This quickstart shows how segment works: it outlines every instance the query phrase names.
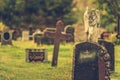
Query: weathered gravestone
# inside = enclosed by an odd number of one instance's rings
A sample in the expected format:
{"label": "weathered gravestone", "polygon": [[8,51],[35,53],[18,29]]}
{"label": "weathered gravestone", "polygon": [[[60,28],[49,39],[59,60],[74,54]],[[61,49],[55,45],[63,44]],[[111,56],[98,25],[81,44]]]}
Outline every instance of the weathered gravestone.
{"label": "weathered gravestone", "polygon": [[72,25],[68,25],[64,28],[64,32],[67,33],[71,34],[73,37],[73,38],[69,39],[71,40],[65,40],[68,42],[74,42],[74,28],[73,29]]}
{"label": "weathered gravestone", "polygon": [[75,27],[74,35],[74,39],[75,43],[83,42],[87,40],[87,36],[85,34],[85,30],[84,32],[85,29],[83,24],[82,23],[78,23]]}
{"label": "weathered gravestone", "polygon": [[1,45],[12,45],[12,31],[8,30],[4,30],[1,34]]}
{"label": "weathered gravestone", "polygon": [[34,42],[37,43],[38,47],[41,43],[41,39],[45,36],[43,36],[43,33],[39,34],[35,34],[34,37]]}
{"label": "weathered gravestone", "polygon": [[43,62],[48,61],[47,49],[26,49],[26,61],[29,62],[34,62],[32,61],[36,62],[40,61]]}
{"label": "weathered gravestone", "polygon": [[89,42],[83,42],[85,43],[80,43],[75,45],[74,53],[73,62],[73,73],[72,80],[110,80],[110,79],[109,75],[110,77],[109,71],[110,63],[109,59],[110,61],[110,57],[109,55],[103,46],[100,46],[96,44]]}
{"label": "weathered gravestone", "polygon": [[29,39],[29,31],[25,30],[22,32],[22,40],[24,41],[28,41]]}
{"label": "weathered gravestone", "polygon": [[33,27],[29,27],[29,40],[33,40],[33,32],[34,34],[33,29],[34,31]]}
{"label": "weathered gravestone", "polygon": [[115,71],[115,58],[114,54],[115,56],[114,51],[114,44],[113,43],[102,40],[99,40],[98,43],[106,48],[111,58],[110,63],[111,63],[110,67],[111,71]]}
{"label": "weathered gravestone", "polygon": [[[42,43],[47,44],[54,44],[54,39],[46,36],[45,35],[43,39],[42,37]],[[57,28],[45,28],[43,32],[50,32],[55,33],[56,29]]]}
{"label": "weathered gravestone", "polygon": [[64,41],[62,40],[67,40],[73,37],[72,36],[71,34],[62,34],[62,31],[63,23],[60,19],[58,22],[57,20],[56,27],[56,31],[54,32],[46,32],[48,31],[44,32],[44,36],[47,37],[55,39],[54,40],[54,48],[52,62],[52,66],[57,66],[58,55],[60,42],[61,40]]}
{"label": "weathered gravestone", "polygon": [[18,36],[19,38],[20,32],[20,31],[16,29],[15,28],[12,34],[12,38],[13,40],[17,40]]}
{"label": "weathered gravestone", "polygon": [[33,32],[34,42],[35,43],[37,43],[38,47],[41,43],[41,39],[44,37],[43,32],[40,31],[42,30],[37,29],[35,32],[34,34]]}

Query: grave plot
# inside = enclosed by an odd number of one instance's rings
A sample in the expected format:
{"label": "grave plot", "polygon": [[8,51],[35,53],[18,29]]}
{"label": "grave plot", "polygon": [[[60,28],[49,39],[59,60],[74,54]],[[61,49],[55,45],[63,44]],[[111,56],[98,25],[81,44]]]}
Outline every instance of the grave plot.
{"label": "grave plot", "polygon": [[32,49],[28,48],[27,50],[26,48],[26,61],[29,62],[39,62],[37,61],[41,62],[45,62],[48,61],[47,49]]}
{"label": "grave plot", "polygon": [[73,69],[72,80],[110,80],[110,76],[109,78],[110,74],[109,72],[110,66],[110,56],[103,46],[100,46],[94,43],[88,42],[83,42],[85,43],[80,43],[75,45],[74,51],[73,64]]}

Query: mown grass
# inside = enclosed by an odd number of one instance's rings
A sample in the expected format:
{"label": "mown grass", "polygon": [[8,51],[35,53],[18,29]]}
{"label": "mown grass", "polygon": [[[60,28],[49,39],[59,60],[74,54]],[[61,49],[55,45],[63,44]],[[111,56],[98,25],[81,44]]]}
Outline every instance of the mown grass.
{"label": "mown grass", "polygon": [[115,71],[112,75],[111,73],[111,78],[113,78],[113,80],[120,80],[120,46],[115,46]]}
{"label": "mown grass", "polygon": [[[56,67],[51,67],[52,55],[53,49],[53,45],[42,45],[41,47],[37,47],[32,41],[13,41],[13,46],[0,46],[0,80],[73,80],[71,79],[72,73],[72,68],[73,50],[74,45],[73,43],[65,44],[61,44],[60,47],[58,62],[58,66]],[[28,63],[25,61],[26,57],[26,54],[25,49],[27,48],[44,48],[48,49],[48,62],[44,62],[44,63],[40,62],[34,63],[36,62]],[[116,62],[115,66],[116,70],[115,73],[114,73],[111,75],[112,79],[119,80],[120,80],[120,51],[119,46],[116,46],[116,52],[115,54],[116,58],[114,59],[116,59],[115,63]]]}
{"label": "mown grass", "polygon": [[[51,67],[52,53],[53,49],[53,45],[44,45],[40,47],[37,47],[35,43],[28,41],[30,42],[24,42],[14,41],[13,44],[13,46],[0,46],[0,80],[70,80],[71,78],[72,65],[71,61],[72,63],[73,45],[69,44],[64,44],[60,46],[59,59],[58,66],[56,67]],[[33,63],[28,63],[25,61],[26,57],[25,49],[27,48],[47,48],[48,50],[48,62],[43,63],[39,62],[37,63],[31,62]]]}

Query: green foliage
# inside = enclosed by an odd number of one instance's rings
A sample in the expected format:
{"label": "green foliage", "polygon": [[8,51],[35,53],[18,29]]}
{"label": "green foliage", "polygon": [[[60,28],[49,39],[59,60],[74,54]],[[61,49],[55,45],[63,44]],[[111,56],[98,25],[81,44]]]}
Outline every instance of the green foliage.
{"label": "green foliage", "polygon": [[3,31],[6,26],[1,22],[0,23],[0,31]]}
{"label": "green foliage", "polygon": [[70,17],[71,14],[73,14],[72,11],[71,11],[74,6],[73,5],[72,0],[48,0],[50,1],[46,0],[1,0],[0,3],[5,3],[2,5],[0,5],[0,13],[1,19],[6,25],[11,26],[15,25],[19,26],[24,25],[51,25],[55,24],[56,20],[61,19],[66,23],[71,23],[75,22],[75,19],[72,19],[72,16]]}
{"label": "green foliage", "polygon": [[101,21],[102,27],[104,27],[114,24],[116,24],[117,27],[117,18],[119,14],[120,16],[120,0],[97,0],[99,4],[99,9],[100,9],[102,14],[101,17],[102,20]]}
{"label": "green foliage", "polygon": [[114,33],[115,34],[111,34],[109,40],[111,42],[115,44],[116,45],[120,45],[120,39],[118,39],[116,38],[116,34]]}

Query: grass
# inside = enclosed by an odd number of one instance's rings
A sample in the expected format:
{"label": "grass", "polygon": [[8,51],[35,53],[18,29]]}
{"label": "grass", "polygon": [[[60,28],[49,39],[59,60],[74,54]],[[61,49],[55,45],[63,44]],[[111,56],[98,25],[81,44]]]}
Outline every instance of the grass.
{"label": "grass", "polygon": [[[60,49],[58,61],[58,66],[56,67],[51,67],[52,55],[53,49],[53,45],[44,45],[40,47],[38,47],[31,41],[13,41],[13,46],[0,46],[0,80],[73,80],[71,79],[72,73],[72,68],[73,50],[74,45],[73,43],[67,44],[62,44],[60,45]],[[44,48],[48,49],[48,62],[43,63],[41,62],[36,63],[32,62],[33,63],[28,63],[25,61],[26,57],[25,49],[27,48]],[[116,65],[115,63],[116,72],[111,75],[112,79],[119,80],[120,80],[120,50],[120,46],[116,46],[116,54],[115,52],[116,60]]]}

